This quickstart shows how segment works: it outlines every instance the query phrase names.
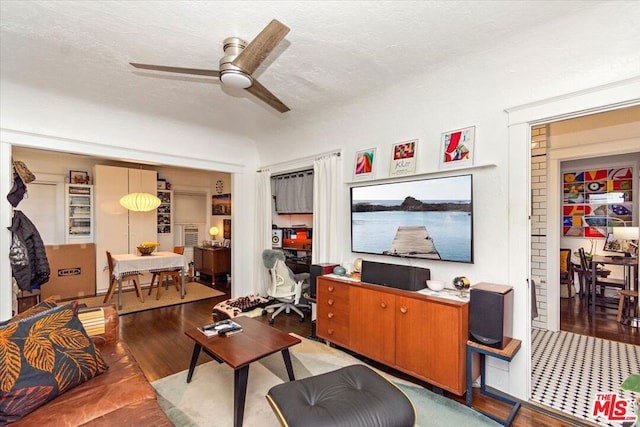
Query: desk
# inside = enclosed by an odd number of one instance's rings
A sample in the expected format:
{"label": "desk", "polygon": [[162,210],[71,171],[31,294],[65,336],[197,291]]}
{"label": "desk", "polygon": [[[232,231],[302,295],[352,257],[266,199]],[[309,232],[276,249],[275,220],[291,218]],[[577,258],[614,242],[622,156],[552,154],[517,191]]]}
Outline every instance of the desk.
{"label": "desk", "polygon": [[114,263],[113,274],[118,280],[118,308],[121,309],[122,305],[121,295],[122,291],[122,276],[124,273],[166,270],[169,269],[181,268],[183,280],[181,281],[180,292],[181,298],[184,298],[184,277],[188,267],[185,256],[171,252],[155,252],[150,255],[143,256],[130,254],[125,254],[113,255],[112,258]]}
{"label": "desk", "polygon": [[480,366],[481,384],[480,393],[513,405],[511,410],[507,419],[501,419],[478,409],[474,409],[505,426],[510,426],[521,405],[521,403],[498,394],[486,390],[486,385],[485,358],[487,355],[501,359],[510,362],[518,351],[521,345],[521,341],[516,339],[511,339],[504,349],[492,348],[471,340],[467,340],[467,358],[466,356],[467,368],[466,401],[466,406],[472,407],[472,390],[473,376],[472,372],[473,358],[474,351],[480,355]]}
{"label": "desk", "polygon": [[[598,264],[618,265],[625,267],[625,289],[638,289],[638,257],[608,256],[601,256],[595,255],[591,261],[591,268],[592,274],[590,286],[592,298],[591,299],[591,312],[594,313],[595,309],[596,272]],[[639,326],[637,320],[635,323],[636,327]],[[640,310],[640,297],[638,303]],[[632,276],[632,270],[634,274]]]}

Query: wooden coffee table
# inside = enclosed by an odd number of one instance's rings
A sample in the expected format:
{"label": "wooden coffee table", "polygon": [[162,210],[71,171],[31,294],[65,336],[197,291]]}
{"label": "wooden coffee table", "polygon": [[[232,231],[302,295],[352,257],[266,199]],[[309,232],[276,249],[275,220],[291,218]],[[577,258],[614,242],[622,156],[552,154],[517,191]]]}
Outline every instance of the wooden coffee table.
{"label": "wooden coffee table", "polygon": [[301,343],[300,339],[248,317],[243,316],[232,319],[243,327],[243,331],[226,337],[222,336],[208,337],[195,328],[185,331],[185,334],[195,342],[187,379],[187,384],[191,381],[200,352],[201,350],[220,363],[225,363],[234,369],[234,427],[242,427],[243,420],[249,367],[251,363],[276,352],[281,351],[290,382],[295,379],[288,347]]}

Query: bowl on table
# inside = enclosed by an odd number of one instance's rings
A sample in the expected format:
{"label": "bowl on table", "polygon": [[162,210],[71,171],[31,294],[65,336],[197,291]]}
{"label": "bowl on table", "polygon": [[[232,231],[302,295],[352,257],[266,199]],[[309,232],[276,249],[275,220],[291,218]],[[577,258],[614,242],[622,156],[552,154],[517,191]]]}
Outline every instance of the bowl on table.
{"label": "bowl on table", "polygon": [[140,253],[142,256],[151,255],[154,250],[155,250],[156,246],[138,246],[137,248]]}
{"label": "bowl on table", "polygon": [[429,289],[433,290],[434,291],[439,291],[443,290],[445,286],[445,282],[442,280],[427,280],[426,283]]}

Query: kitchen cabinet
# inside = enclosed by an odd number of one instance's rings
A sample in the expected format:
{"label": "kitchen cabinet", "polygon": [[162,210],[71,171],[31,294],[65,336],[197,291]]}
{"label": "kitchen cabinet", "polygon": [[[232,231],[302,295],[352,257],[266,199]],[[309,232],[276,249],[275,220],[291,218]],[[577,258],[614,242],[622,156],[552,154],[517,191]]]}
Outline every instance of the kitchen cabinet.
{"label": "kitchen cabinet", "polygon": [[92,243],[94,238],[93,211],[93,186],[82,184],[65,184],[65,217],[66,221],[65,238],[65,243]]}
{"label": "kitchen cabinet", "polygon": [[429,296],[414,292],[329,276],[322,276],[317,279],[317,301],[316,336],[389,366],[433,385],[461,396],[466,392],[465,348],[468,337],[468,303]]}
{"label": "kitchen cabinet", "polygon": [[[156,210],[148,212],[138,212],[130,211],[121,206],[119,202],[120,198],[132,192],[144,192],[156,194],[157,190],[157,172],[152,170],[133,169],[101,165],[95,165],[94,170],[95,216],[96,231],[95,235],[96,253],[96,290],[98,294],[107,292],[109,283],[108,271],[104,271],[102,267],[106,265],[106,251],[116,254],[137,253],[137,246],[143,241],[157,241],[157,221]],[[142,283],[149,283],[151,274],[145,273],[142,278]]]}
{"label": "kitchen cabinet", "polygon": [[194,270],[199,276],[199,282],[214,286],[216,282],[216,276],[231,273],[231,259],[230,248],[218,247],[194,247]]}

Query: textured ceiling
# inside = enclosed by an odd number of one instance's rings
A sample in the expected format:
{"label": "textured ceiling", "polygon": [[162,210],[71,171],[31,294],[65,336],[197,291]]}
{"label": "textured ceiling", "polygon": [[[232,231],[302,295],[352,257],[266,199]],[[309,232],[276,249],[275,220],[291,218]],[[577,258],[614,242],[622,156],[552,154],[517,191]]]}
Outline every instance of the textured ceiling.
{"label": "textured ceiling", "polygon": [[[455,57],[476,51],[490,51],[495,42],[507,39],[522,29],[591,7],[598,2],[566,1],[201,1],[2,1],[0,5],[0,77],[20,84],[121,109],[161,115],[252,137],[262,127],[268,127],[341,104],[375,91],[395,80],[424,73]],[[250,42],[273,17],[290,27],[291,31],[257,71],[258,80],[292,109],[291,113],[279,114],[243,91],[238,92],[222,88],[217,79],[135,70],[128,61],[217,70],[224,37],[237,36]]]}

